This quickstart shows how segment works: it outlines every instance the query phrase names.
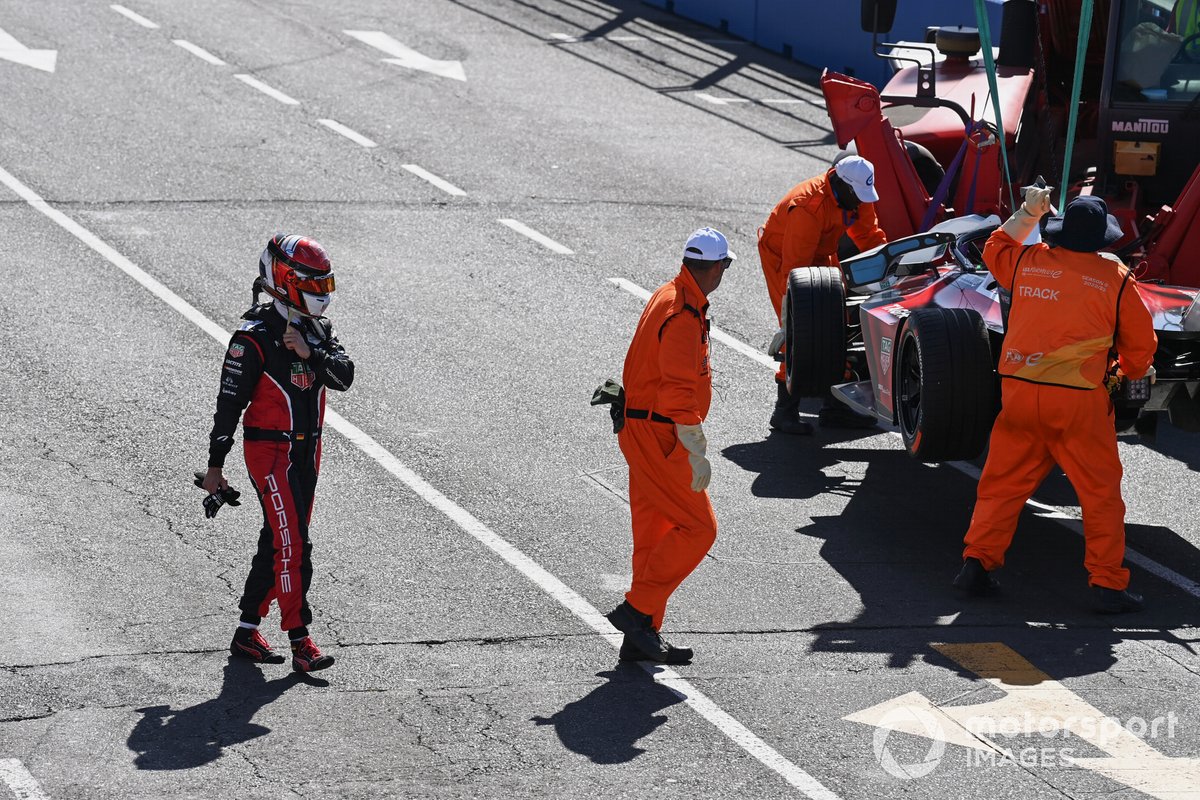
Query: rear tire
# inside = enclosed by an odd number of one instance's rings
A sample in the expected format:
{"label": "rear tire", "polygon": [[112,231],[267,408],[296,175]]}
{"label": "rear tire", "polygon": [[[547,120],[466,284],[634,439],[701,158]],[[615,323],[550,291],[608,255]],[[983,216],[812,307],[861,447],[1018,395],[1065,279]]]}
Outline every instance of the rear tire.
{"label": "rear tire", "polygon": [[911,314],[900,338],[895,388],[897,419],[905,447],[914,458],[928,462],[973,459],[985,448],[997,411],[997,377],[994,370],[988,333],[980,315],[971,309],[920,308]]}
{"label": "rear tire", "polygon": [[831,386],[843,382],[846,365],[846,297],[840,269],[831,267],[803,267],[790,271],[782,312],[785,335],[785,363],[788,389],[793,397],[824,397]]}

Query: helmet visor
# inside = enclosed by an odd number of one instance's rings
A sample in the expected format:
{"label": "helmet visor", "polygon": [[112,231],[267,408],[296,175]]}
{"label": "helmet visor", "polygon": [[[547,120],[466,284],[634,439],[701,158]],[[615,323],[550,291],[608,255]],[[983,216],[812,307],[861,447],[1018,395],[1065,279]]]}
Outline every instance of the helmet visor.
{"label": "helmet visor", "polygon": [[335,279],[333,273],[317,276],[308,276],[289,270],[288,282],[300,291],[318,294],[328,294],[335,291]]}

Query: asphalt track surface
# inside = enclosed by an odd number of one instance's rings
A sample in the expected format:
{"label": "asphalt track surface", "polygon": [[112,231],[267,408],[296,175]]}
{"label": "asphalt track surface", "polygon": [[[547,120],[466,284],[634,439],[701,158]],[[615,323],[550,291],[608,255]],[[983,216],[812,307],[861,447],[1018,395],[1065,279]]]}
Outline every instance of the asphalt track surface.
{"label": "asphalt track surface", "polygon": [[[1200,438],[1166,427],[1155,443],[1121,442],[1134,586],[1149,597],[1146,613],[1114,620],[1089,613],[1075,496],[1060,475],[1048,481],[1023,519],[996,601],[965,603],[949,590],[974,498],[973,465],[922,465],[906,457],[893,433],[820,431],[808,440],[767,435],[773,385],[760,356],[774,328],[754,247],[754,230],[790,185],[821,170],[836,150],[812,71],[638,3],[583,0],[440,0],[340,3],[139,0],[133,3],[10,0],[0,5],[0,27],[26,47],[58,50],[54,72],[0,60],[0,311],[5,322],[3,423],[0,429],[0,792],[28,798],[431,797],[946,798],[1197,797],[1200,529],[1194,513]],[[190,474],[203,466],[225,332],[237,325],[264,241],[277,229],[313,235],[332,253],[339,286],[330,314],[359,371],[352,391],[335,397],[314,519],[316,639],[339,663],[309,680],[225,658],[259,517],[252,503],[205,521]],[[665,632],[698,656],[672,672],[619,664],[603,619],[628,584],[630,545],[623,462],[604,414],[586,404],[595,385],[618,372],[642,302],[635,293],[671,278],[686,234],[704,224],[724,230],[741,257],[711,301],[715,323],[743,348],[714,344],[714,408],[707,424],[720,538],[708,559],[672,599]],[[1022,732],[942,745],[903,726],[1005,698],[1037,721],[1078,705],[1135,733],[1106,741]],[[460,62],[466,81],[409,67],[346,31],[379,31],[428,59]],[[880,726],[848,717],[902,697],[928,711]],[[250,490],[236,447],[226,470],[235,486]]]}

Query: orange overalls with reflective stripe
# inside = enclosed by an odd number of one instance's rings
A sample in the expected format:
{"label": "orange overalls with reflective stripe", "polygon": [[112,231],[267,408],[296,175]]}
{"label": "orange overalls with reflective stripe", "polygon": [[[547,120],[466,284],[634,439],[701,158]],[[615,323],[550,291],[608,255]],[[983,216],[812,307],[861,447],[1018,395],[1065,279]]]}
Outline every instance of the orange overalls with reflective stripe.
{"label": "orange overalls with reflective stripe", "polygon": [[1103,382],[1114,340],[1121,370],[1130,378],[1141,378],[1152,364],[1157,342],[1152,320],[1126,267],[1114,258],[1039,244],[1026,248],[998,228],[985,245],[984,260],[996,281],[1012,290],[1013,300],[998,369],[1003,379],[1003,406],[992,431],[988,456],[979,484],[975,511],[965,539],[964,558],[977,557],[987,571],[1002,566],[1023,506],[1057,462],[1075,489],[1082,507],[1088,584],[1121,590],[1128,587],[1129,571],[1122,566],[1125,551],[1124,506],[1120,489],[1122,469],[1118,455],[1112,405]]}
{"label": "orange overalls with reflective stripe", "polygon": [[707,492],[693,492],[687,451],[678,441],[674,423],[696,426],[704,420],[711,402],[707,301],[686,266],[678,276],[655,291],[643,311],[625,361],[623,379],[626,396],[626,413],[649,412],[645,419],[628,418],[619,435],[619,445],[629,465],[629,491],[634,546],[632,564],[634,579],[625,600],[640,612],[652,616],[655,628],[661,627],[669,596],[703,559],[715,540],[717,524]]}
{"label": "orange overalls with reflective stripe", "polygon": [[[772,305],[780,324],[782,300],[786,293],[788,276],[793,268],[811,266],[837,266],[838,242],[845,233],[863,251],[886,243],[886,234],[879,228],[873,203],[861,203],[856,212],[846,212],[838,206],[829,179],[831,169],[824,174],[798,184],[775,206],[761,230],[758,242],[760,259]],[[776,378],[781,381],[786,379],[786,368],[781,364]]]}

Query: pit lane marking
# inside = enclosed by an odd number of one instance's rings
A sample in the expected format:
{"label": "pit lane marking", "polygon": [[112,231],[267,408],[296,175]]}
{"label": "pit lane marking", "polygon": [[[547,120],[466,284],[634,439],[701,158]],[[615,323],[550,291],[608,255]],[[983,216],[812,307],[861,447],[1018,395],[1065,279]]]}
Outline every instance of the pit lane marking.
{"label": "pit lane marking", "polygon": [[402,168],[430,183],[448,194],[455,196],[465,196],[466,192],[454,185],[436,175],[427,171],[418,165],[414,164],[402,164]]}
{"label": "pit lane marking", "polygon": [[[1125,559],[1168,582],[1176,586],[1192,596],[1200,598],[1200,582],[1195,581],[1163,565],[1127,546]],[[711,337],[723,343],[742,354],[774,371],[778,369],[778,364],[766,354],[713,327]],[[1060,508],[1041,503],[1031,498],[1025,504],[1039,512],[1039,516],[1057,521],[1065,528],[1083,536],[1082,519],[1064,513]],[[610,282],[645,301],[651,296],[650,292],[623,278],[608,278]],[[951,461],[943,463],[978,481],[982,472],[969,462]],[[890,433],[895,436],[901,435],[896,431],[880,431]]]}
{"label": "pit lane marking", "polygon": [[527,237],[549,249],[557,253],[564,255],[573,255],[574,251],[548,237],[524,224],[514,219],[499,219],[498,222]]}
{"label": "pit lane marking", "polygon": [[0,781],[8,787],[18,800],[49,800],[34,777],[18,759],[0,759]]}
{"label": "pit lane marking", "polygon": [[[1031,752],[1043,770],[1053,766],[1092,771],[1124,786],[1163,800],[1200,799],[1200,758],[1167,756],[1147,741],[1159,738],[1159,725],[1167,729],[1166,738],[1172,738],[1177,720],[1172,711],[1149,722],[1140,718],[1140,734],[1131,717],[1125,724],[1095,707],[1003,643],[932,644],[933,648],[1005,695],[998,699],[965,705],[938,705],[916,690],[849,715],[842,719],[878,728],[874,737],[884,771],[913,778],[931,773],[942,760],[947,743],[978,753],[969,763],[975,766],[1023,763]],[[931,739],[934,743],[924,761],[913,764],[899,764],[889,755],[890,762],[883,761],[888,730]],[[1089,756],[1086,749],[1074,747],[1068,736],[1078,739],[1104,756]],[[1024,739],[1038,735],[1045,741],[1031,748]],[[1049,747],[1053,738],[1063,742]]]}
{"label": "pit lane marking", "polygon": [[210,64],[218,66],[223,66],[227,63],[208,51],[186,40],[180,39],[173,39],[173,43],[186,51],[200,58]]}
{"label": "pit lane marking", "polygon": [[332,130],[362,146],[368,148],[376,147],[377,145],[374,141],[362,135],[342,124],[332,119],[317,119],[318,123]]}
{"label": "pit lane marking", "polygon": [[155,29],[160,28],[158,24],[121,5],[110,5],[111,9],[131,20],[137,24],[148,29]]}
{"label": "pit lane marking", "polygon": [[236,74],[232,77],[285,105],[300,105],[299,101],[259,80],[248,74]]}
{"label": "pit lane marking", "polygon": [[[463,531],[498,556],[594,631],[613,648],[619,649],[622,637],[599,611],[582,596],[406,466],[380,443],[331,408],[327,408],[324,421],[403,483],[429,505],[447,517]],[[786,758],[672,669],[647,662],[637,662],[655,681],[668,689],[730,740],[812,800],[841,800],[838,796],[803,769]],[[75,220],[52,206],[1,166],[0,181],[33,208],[61,227],[213,338],[222,348],[226,347],[231,334]],[[44,795],[34,794],[32,800],[43,800]]]}

